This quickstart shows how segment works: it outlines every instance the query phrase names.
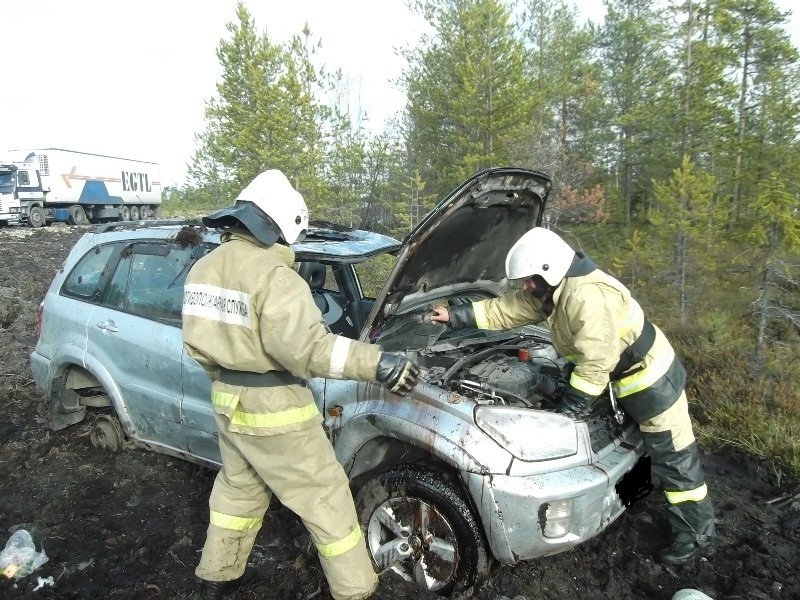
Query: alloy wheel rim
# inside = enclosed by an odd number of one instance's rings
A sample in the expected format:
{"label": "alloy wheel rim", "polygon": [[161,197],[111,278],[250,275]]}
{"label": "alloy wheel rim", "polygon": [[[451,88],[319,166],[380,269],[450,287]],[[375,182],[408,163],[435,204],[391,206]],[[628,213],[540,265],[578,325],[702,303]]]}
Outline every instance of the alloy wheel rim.
{"label": "alloy wheel rim", "polygon": [[449,584],[455,575],[458,559],[457,538],[450,523],[434,506],[416,498],[389,498],[376,508],[369,521],[367,535],[368,547],[380,571],[391,569],[407,581],[415,583],[421,588],[431,591],[439,590]]}

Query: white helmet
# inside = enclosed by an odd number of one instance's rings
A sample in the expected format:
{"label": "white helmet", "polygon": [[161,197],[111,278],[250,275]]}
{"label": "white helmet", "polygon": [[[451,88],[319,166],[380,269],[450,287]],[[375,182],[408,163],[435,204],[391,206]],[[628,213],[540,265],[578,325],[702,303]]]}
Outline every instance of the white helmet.
{"label": "white helmet", "polygon": [[525,279],[538,275],[544,279],[550,286],[555,287],[562,281],[570,267],[575,256],[575,252],[562,238],[555,233],[545,228],[537,227],[527,232],[515,243],[507,254],[505,266],[508,279],[513,280]]}
{"label": "white helmet", "polygon": [[308,228],[308,209],[301,195],[296,191],[283,173],[278,170],[268,170],[255,177],[251,183],[244,188],[237,198],[234,205],[212,213],[203,219],[204,224],[213,227],[229,225],[231,217],[237,220],[248,229],[253,236],[266,244],[272,245],[281,237],[289,244],[294,243]]}

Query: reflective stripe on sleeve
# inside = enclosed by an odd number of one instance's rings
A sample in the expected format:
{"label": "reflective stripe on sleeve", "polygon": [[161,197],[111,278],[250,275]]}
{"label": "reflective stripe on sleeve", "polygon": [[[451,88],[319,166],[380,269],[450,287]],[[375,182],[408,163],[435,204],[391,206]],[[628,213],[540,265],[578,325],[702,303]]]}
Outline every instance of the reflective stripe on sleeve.
{"label": "reflective stripe on sleeve", "polygon": [[637,323],[640,315],[643,317],[643,312],[638,303],[631,299],[627,317],[621,325],[618,331],[618,335],[620,339],[624,338],[630,330],[633,325]]}
{"label": "reflective stripe on sleeve", "polygon": [[592,383],[580,377],[574,372],[570,375],[570,380],[569,382],[572,387],[590,396],[598,396],[605,390],[605,385],[600,385]]}
{"label": "reflective stripe on sleeve", "polygon": [[242,532],[261,526],[264,518],[247,518],[230,515],[211,510],[210,515],[210,523],[218,527],[230,530]]}
{"label": "reflective stripe on sleeve", "polygon": [[343,554],[356,546],[361,538],[361,532],[360,528],[357,524],[350,534],[335,542],[328,544],[324,544],[316,543],[316,545],[319,555],[325,557],[334,557]]}
{"label": "reflective stripe on sleeve", "polygon": [[477,329],[490,329],[489,324],[484,303],[482,302],[476,302],[472,304],[476,325]]}
{"label": "reflective stripe on sleeve", "polygon": [[330,377],[340,379],[344,377],[344,371],[348,356],[351,340],[348,338],[341,336],[337,336],[331,353],[330,364]]}
{"label": "reflective stripe on sleeve", "polygon": [[707,495],[707,486],[705,483],[699,487],[692,490],[680,491],[665,491],[665,493],[667,500],[670,504],[676,504],[689,501],[698,502],[704,499]]}
{"label": "reflective stripe on sleeve", "polygon": [[315,403],[311,403],[306,406],[268,413],[250,413],[244,412],[238,409],[231,415],[230,420],[231,424],[234,425],[258,428],[265,428],[278,427],[297,424],[314,418],[319,415],[319,411]]}

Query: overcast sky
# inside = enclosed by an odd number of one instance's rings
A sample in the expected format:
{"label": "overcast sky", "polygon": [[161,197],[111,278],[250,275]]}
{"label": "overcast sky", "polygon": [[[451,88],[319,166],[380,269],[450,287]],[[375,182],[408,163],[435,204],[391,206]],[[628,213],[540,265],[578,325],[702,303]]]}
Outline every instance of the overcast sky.
{"label": "overcast sky", "polygon": [[[182,184],[195,143],[193,136],[203,130],[204,101],[214,94],[219,70],[215,52],[221,38],[226,36],[225,24],[235,17],[236,0],[0,0],[0,54],[3,58],[5,84],[0,94],[3,119],[0,134],[0,154],[12,149],[55,147],[159,162],[163,185]],[[340,68],[350,85],[352,104],[361,104],[375,129],[402,107],[403,97],[394,83],[404,64],[395,49],[415,43],[423,24],[405,8],[405,0],[245,0],[259,32],[265,30],[274,42],[284,42],[308,21],[313,35],[322,40],[321,59],[331,69]],[[603,13],[602,0],[579,0],[583,16],[599,21]],[[795,45],[800,47],[800,19],[793,15],[791,29]],[[777,0],[783,10],[789,10],[795,0]]]}

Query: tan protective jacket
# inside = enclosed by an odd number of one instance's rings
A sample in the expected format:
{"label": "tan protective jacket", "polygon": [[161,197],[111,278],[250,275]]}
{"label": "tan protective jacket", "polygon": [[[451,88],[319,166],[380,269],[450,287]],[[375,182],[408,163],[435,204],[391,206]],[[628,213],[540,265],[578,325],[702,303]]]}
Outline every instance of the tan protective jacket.
{"label": "tan protective jacket", "polygon": [[367,380],[374,378],[381,350],[379,346],[367,344],[332,334],[327,330],[307,284],[293,268],[294,254],[288,247],[280,245],[266,246],[250,236],[237,233],[223,234],[223,243],[195,264],[188,275],[184,291],[183,314],[183,338],[186,351],[202,365],[212,380],[212,400],[214,411],[230,418],[230,431],[260,435],[269,435],[299,430],[322,422],[310,391],[301,383],[268,387],[242,387],[219,381],[222,369],[258,373],[287,371],[300,378],[318,376],[345,379]]}
{"label": "tan protective jacket", "polygon": [[[473,303],[476,324],[479,328],[504,330],[545,321],[550,330],[554,346],[559,355],[576,365],[569,380],[571,386],[591,396],[600,395],[609,383],[609,376],[619,361],[621,353],[636,340],[642,331],[644,323],[643,311],[624,285],[598,268],[585,275],[566,277],[553,293],[553,309],[550,315],[544,313],[542,302],[527,291],[522,290],[497,298]],[[656,341],[634,374],[614,383],[615,391],[620,397],[641,391],[663,376],[675,358],[674,352],[663,334],[656,327]]]}

